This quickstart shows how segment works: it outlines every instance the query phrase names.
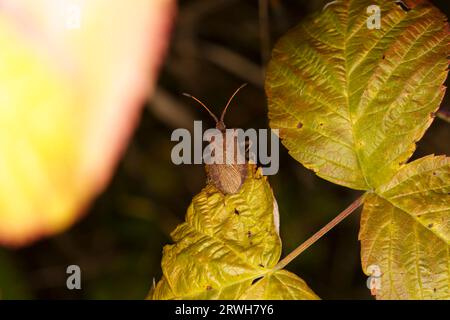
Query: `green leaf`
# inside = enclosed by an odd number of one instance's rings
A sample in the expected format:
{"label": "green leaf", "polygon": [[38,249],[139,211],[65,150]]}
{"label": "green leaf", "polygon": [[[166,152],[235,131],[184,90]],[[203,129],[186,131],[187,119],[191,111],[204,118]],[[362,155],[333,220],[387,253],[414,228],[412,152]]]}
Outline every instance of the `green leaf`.
{"label": "green leaf", "polygon": [[367,271],[369,266],[374,265],[378,266],[381,272],[381,289],[377,291],[377,299],[450,299],[450,158],[441,156],[439,157],[429,156],[403,166],[390,182],[380,187],[375,193],[367,195],[362,215],[360,235],[363,270]]}
{"label": "green leaf", "polygon": [[[373,190],[390,180],[415,151],[415,144],[423,135],[432,122],[445,92],[444,82],[447,75],[449,44],[449,31],[445,16],[427,1],[407,1],[412,10],[407,11],[393,1],[377,0],[343,0],[332,2],[326,9],[297,26],[280,40],[273,51],[273,57],[269,65],[266,82],[271,127],[280,129],[280,136],[293,157],[321,177],[334,183],[360,190]],[[369,16],[366,9],[371,5],[378,5],[381,10],[381,29],[368,30],[366,22]]]}
{"label": "green leaf", "polygon": [[278,299],[318,299],[300,278],[286,271],[276,271],[272,270],[280,258],[281,250],[281,242],[278,232],[278,208],[271,189],[266,179],[255,166],[249,166],[249,176],[238,194],[224,195],[212,185],[208,185],[201,193],[195,196],[187,211],[186,222],[178,226],[172,235],[175,244],[166,246],[163,251],[162,265],[163,277],[149,295],[150,299]]}

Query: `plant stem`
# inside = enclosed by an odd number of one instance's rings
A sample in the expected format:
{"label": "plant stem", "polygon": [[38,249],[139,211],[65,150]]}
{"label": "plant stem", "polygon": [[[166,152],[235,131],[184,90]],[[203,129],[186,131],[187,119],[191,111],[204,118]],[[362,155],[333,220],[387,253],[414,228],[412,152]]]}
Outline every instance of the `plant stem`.
{"label": "plant stem", "polygon": [[448,111],[446,111],[442,110],[438,112],[437,115],[439,118],[449,123],[450,123],[450,112]]}
{"label": "plant stem", "polygon": [[331,221],[299,246],[288,255],[281,260],[274,268],[274,270],[278,270],[282,269],[298,256],[302,253],[313,244],[347,217],[362,205],[364,201],[365,194],[356,200],[348,207],[337,216]]}
{"label": "plant stem", "polygon": [[[259,25],[261,56],[261,62],[264,67],[262,68],[264,69],[266,65],[270,58],[270,37],[269,14],[269,0],[259,0]],[[265,70],[263,70],[263,76],[265,75]]]}

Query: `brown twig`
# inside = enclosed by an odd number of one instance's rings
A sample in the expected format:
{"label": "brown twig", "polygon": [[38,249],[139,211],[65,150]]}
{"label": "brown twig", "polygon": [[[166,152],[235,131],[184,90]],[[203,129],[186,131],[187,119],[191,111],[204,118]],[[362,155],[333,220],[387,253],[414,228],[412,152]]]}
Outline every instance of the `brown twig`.
{"label": "brown twig", "polygon": [[449,123],[450,123],[450,111],[442,110],[441,110],[437,113],[437,117]]}
{"label": "brown twig", "polygon": [[180,102],[181,93],[179,97],[172,96],[170,92],[166,90],[161,87],[158,87],[155,92],[148,106],[149,110],[162,122],[168,126],[172,128],[185,128],[192,131],[193,129],[193,123],[195,118],[190,110],[191,110],[188,105]]}
{"label": "brown twig", "polygon": [[202,51],[204,58],[234,75],[257,87],[262,88],[264,80],[261,71],[261,67],[255,64],[251,61],[229,49],[215,44],[203,42],[201,45]]}
{"label": "brown twig", "polygon": [[304,242],[278,263],[274,268],[274,270],[278,270],[282,269],[303,252],[342,221],[357,209],[363,204],[365,195],[363,195],[356,200],[348,207],[337,216],[331,221],[307,240]]}
{"label": "brown twig", "polygon": [[269,0],[259,0],[259,28],[260,38],[261,58],[261,62],[263,66],[262,71],[263,69],[263,77],[265,74],[265,67],[270,57],[270,50],[271,42],[270,37],[269,14]]}

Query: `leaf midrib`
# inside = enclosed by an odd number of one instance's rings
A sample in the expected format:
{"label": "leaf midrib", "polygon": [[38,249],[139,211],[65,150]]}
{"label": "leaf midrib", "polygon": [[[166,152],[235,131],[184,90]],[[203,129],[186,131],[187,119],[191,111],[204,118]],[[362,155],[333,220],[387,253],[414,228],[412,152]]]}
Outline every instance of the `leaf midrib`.
{"label": "leaf midrib", "polygon": [[357,160],[359,169],[363,178],[368,189],[373,189],[371,185],[367,179],[365,171],[363,167],[360,155],[357,149],[357,143],[355,131],[355,119],[353,119],[352,112],[350,109],[350,105],[349,94],[350,90],[349,85],[350,84],[349,79],[349,74],[347,50],[348,40],[351,39],[352,35],[348,36],[349,31],[348,29],[349,21],[350,1],[345,2],[348,4],[346,9],[347,17],[346,22],[346,26],[344,38],[343,52],[345,75],[345,96],[348,112],[349,120],[350,124],[353,143],[353,150],[355,154],[356,160]]}
{"label": "leaf midrib", "polygon": [[[347,2],[346,14],[347,13],[346,27],[344,38],[343,53],[345,72],[345,95],[348,111],[349,121],[351,126],[351,130],[353,142],[353,150],[355,154],[361,174],[368,188],[368,191],[375,191],[373,190],[379,186],[372,185],[368,180],[368,175],[366,174],[366,170],[357,147],[357,142],[355,130],[355,123],[359,120],[358,116],[354,117],[350,109],[350,102],[349,98],[350,86],[349,88],[350,83],[349,79],[354,70],[365,61],[365,60],[370,54],[385,37],[400,24],[404,22],[409,15],[405,13],[402,18],[390,27],[381,37],[377,39],[375,43],[366,53],[363,57],[354,64],[349,71],[348,58],[348,54],[347,50],[348,42],[361,29],[361,25],[353,32],[349,35],[348,24],[348,18],[351,0]],[[406,51],[405,56],[411,51],[414,45],[429,31],[427,27],[411,44],[408,50]],[[432,11],[432,9],[427,9],[421,14],[413,18],[418,19]],[[390,73],[386,81],[388,81],[398,67],[402,62],[395,67]],[[377,94],[378,97],[379,92]]]}

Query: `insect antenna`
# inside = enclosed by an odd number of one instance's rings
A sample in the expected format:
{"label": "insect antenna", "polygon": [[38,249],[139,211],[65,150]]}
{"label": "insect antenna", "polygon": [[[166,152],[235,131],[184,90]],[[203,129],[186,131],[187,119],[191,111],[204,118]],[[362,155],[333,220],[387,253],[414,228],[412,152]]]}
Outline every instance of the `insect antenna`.
{"label": "insect antenna", "polygon": [[241,85],[233,94],[228,101],[227,104],[224,109],[221,115],[220,121],[223,122],[224,120],[225,115],[229,106],[231,102],[235,96],[240,90],[246,86],[247,86],[247,83]]}
{"label": "insect antenna", "polygon": [[195,97],[189,94],[185,93],[182,94],[185,96],[191,98],[197,102],[206,109],[208,113],[212,116],[216,123],[220,122],[219,121],[216,115],[201,101]]}

